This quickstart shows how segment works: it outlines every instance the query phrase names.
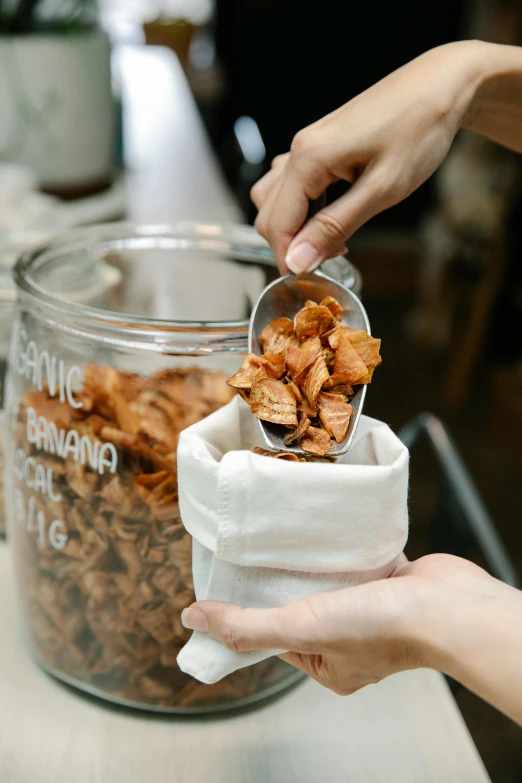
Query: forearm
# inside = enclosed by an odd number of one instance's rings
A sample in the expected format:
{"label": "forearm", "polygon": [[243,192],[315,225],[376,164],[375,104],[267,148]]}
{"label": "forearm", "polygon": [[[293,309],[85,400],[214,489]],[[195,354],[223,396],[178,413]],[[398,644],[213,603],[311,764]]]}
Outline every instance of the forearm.
{"label": "forearm", "polygon": [[522,725],[522,592],[489,578],[481,590],[471,592],[455,588],[451,591],[443,591],[426,616],[426,621],[421,631],[425,645],[427,666],[443,671],[517,722]]}
{"label": "forearm", "polygon": [[462,127],[474,131],[518,152],[522,152],[522,48],[481,42],[472,42],[475,48],[474,87],[473,98],[468,109],[463,118]]}

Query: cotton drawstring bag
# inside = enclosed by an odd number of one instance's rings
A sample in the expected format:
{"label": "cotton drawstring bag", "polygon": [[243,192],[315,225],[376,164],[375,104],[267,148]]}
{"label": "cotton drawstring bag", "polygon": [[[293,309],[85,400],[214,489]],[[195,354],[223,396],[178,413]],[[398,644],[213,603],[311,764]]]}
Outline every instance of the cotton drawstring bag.
{"label": "cotton drawstring bag", "polygon": [[[258,423],[246,404],[238,397],[225,407],[181,433],[178,450],[179,499],[182,522],[193,538],[193,574],[196,600],[218,600],[255,608],[279,607],[302,598],[386,577],[392,572],[407,541],[408,451],[386,424],[365,416],[361,417],[351,449],[334,463],[290,462],[253,453],[251,448],[263,445]],[[205,634],[195,632],[176,658],[182,671],[209,685],[238,669],[259,662],[284,650],[234,652]]]}

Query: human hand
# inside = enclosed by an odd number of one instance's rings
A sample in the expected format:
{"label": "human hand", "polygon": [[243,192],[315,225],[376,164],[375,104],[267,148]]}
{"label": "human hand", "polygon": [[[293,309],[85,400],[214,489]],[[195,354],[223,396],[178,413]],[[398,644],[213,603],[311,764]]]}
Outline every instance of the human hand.
{"label": "human hand", "polygon": [[390,578],[308,598],[277,609],[249,609],[214,601],[197,602],[183,612],[182,620],[185,626],[209,634],[236,652],[264,649],[282,649],[291,651],[281,657],[336,693],[349,694],[370,683],[375,683],[393,673],[410,668],[431,667],[452,673],[453,633],[447,620],[457,612],[472,616],[481,603],[511,590],[468,561],[446,555],[431,555],[411,563],[404,558]]}
{"label": "human hand", "polygon": [[[275,158],[271,171],[254,186],[251,196],[259,211],[255,227],[272,244],[281,273],[311,271],[327,258],[345,251],[345,241],[363,224],[376,214],[401,201],[424,182],[442,162],[472,102],[487,44],[470,41],[449,44],[430,51],[396,71],[337,110],[296,135],[290,153]],[[341,180],[352,184],[346,193],[306,222],[310,200],[315,200],[334,182]]]}

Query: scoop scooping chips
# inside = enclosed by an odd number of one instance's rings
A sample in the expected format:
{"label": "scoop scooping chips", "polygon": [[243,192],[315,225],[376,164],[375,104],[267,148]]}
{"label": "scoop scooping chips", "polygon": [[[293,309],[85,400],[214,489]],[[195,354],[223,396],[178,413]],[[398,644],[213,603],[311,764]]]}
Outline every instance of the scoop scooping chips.
{"label": "scoop scooping chips", "polygon": [[334,457],[346,452],[351,442],[362,408],[367,384],[371,382],[374,369],[381,363],[380,340],[371,336],[367,315],[360,301],[353,293],[322,273],[296,276],[290,275],[276,281],[266,288],[255,306],[250,323],[249,342],[250,351],[236,374],[227,383],[237,390],[258,418],[267,447],[279,454],[289,452],[301,456]]}

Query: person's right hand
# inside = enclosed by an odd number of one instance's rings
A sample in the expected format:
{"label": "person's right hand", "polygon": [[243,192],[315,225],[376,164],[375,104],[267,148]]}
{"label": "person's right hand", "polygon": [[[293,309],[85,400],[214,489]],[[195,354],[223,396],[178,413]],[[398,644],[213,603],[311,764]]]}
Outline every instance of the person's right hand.
{"label": "person's right hand", "polygon": [[[379,212],[399,202],[422,184],[442,162],[472,102],[480,76],[480,63],[489,44],[470,41],[446,45],[430,51],[396,71],[331,114],[298,133],[288,154],[275,158],[271,171],[254,186],[251,196],[259,211],[255,228],[272,244],[281,272],[311,271],[327,258],[344,251],[345,242],[362,224]],[[341,179],[352,185],[346,193],[305,223],[310,200],[315,200],[334,182]]]}
{"label": "person's right hand", "polygon": [[266,649],[280,649],[290,651],[281,655],[282,659],[300,669],[324,686],[343,696],[404,669],[433,665],[433,647],[423,626],[433,627],[433,618],[460,600],[463,590],[472,595],[494,593],[495,580],[473,564],[447,555],[432,555],[410,563],[403,557],[390,577],[335,591],[316,595],[274,609],[250,609],[216,601],[198,601],[183,612],[182,622],[188,627],[208,634],[236,652]]}

